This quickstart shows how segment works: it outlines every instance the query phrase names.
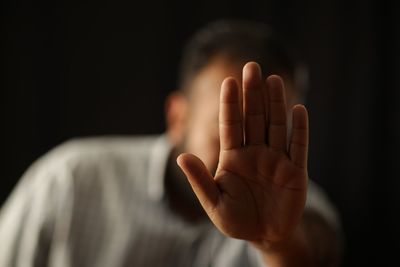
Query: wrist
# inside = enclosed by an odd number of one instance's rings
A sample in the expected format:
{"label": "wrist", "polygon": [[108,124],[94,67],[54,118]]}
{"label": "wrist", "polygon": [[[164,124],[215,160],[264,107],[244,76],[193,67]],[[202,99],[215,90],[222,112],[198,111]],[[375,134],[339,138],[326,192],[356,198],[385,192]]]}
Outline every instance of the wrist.
{"label": "wrist", "polygon": [[277,241],[262,240],[250,241],[251,245],[258,249],[262,256],[264,260],[268,265],[272,267],[279,266],[313,266],[312,262],[312,258],[311,251],[304,232],[299,226],[293,234],[284,239]]}

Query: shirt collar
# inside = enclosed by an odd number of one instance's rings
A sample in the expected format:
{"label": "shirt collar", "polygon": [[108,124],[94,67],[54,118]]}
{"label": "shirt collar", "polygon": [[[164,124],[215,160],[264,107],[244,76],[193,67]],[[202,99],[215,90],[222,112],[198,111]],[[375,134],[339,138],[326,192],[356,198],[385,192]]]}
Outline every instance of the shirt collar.
{"label": "shirt collar", "polygon": [[148,175],[148,187],[147,187],[149,198],[155,201],[159,201],[163,198],[165,193],[164,182],[165,174],[169,155],[172,149],[172,146],[168,139],[166,134],[162,134],[161,136],[156,139],[154,143],[150,149],[149,168]]}

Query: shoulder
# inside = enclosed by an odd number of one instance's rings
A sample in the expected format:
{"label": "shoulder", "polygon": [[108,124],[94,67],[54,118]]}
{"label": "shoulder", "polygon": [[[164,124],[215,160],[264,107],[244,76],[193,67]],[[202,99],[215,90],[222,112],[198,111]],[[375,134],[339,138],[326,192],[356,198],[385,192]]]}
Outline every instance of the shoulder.
{"label": "shoulder", "polygon": [[[71,139],[55,147],[35,161],[28,169],[23,176],[24,180],[34,180],[38,183],[48,182],[48,180],[60,180],[64,181],[82,177],[82,176],[93,177],[100,169],[125,168],[144,165],[148,160],[151,149],[159,138],[159,136],[112,136],[92,137]],[[135,168],[123,171],[133,171]]]}
{"label": "shoulder", "polygon": [[82,160],[84,158],[91,159],[89,158],[97,157],[125,155],[134,156],[136,155],[141,156],[144,154],[148,153],[151,146],[156,141],[158,136],[109,136],[91,137],[72,139],[67,141],[51,150],[43,157],[43,161],[49,162],[60,161],[70,161],[76,159]]}
{"label": "shoulder", "polygon": [[312,210],[320,214],[328,223],[332,225],[336,228],[340,228],[340,221],[338,212],[335,206],[332,202],[327,194],[324,189],[314,182],[310,180],[309,182],[307,198],[306,203],[306,210]]}
{"label": "shoulder", "polygon": [[70,167],[84,163],[96,162],[108,159],[128,157],[131,158],[135,158],[142,157],[150,153],[151,146],[157,141],[157,136],[134,136],[130,137],[116,136],[104,136],[100,137],[92,137],[73,139],[67,141],[57,146],[36,161],[34,164],[41,167],[46,166],[46,168],[53,166],[59,167],[62,165]]}

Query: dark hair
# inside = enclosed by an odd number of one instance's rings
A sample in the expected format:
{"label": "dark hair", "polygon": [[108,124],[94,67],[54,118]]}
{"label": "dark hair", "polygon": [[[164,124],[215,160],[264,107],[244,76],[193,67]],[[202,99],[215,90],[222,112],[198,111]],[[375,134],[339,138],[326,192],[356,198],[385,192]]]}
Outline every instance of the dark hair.
{"label": "dark hair", "polygon": [[193,36],[187,43],[183,51],[180,67],[179,78],[179,87],[185,91],[196,74],[209,64],[216,56],[221,56],[226,59],[236,63],[240,63],[250,61],[256,61],[261,65],[264,77],[273,74],[278,74],[295,82],[296,70],[296,65],[292,57],[283,43],[279,40],[274,32],[265,24],[254,22],[235,20],[220,20],[207,25],[196,33]]}

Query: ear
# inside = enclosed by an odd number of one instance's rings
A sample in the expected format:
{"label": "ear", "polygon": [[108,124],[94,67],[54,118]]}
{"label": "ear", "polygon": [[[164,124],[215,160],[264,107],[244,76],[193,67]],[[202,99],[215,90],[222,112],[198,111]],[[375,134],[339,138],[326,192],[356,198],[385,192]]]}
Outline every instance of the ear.
{"label": "ear", "polygon": [[182,142],[186,125],[188,114],[188,101],[185,95],[177,91],[173,91],[167,98],[165,104],[166,123],[167,131],[168,136],[173,145],[181,144],[179,143]]}

